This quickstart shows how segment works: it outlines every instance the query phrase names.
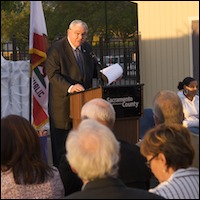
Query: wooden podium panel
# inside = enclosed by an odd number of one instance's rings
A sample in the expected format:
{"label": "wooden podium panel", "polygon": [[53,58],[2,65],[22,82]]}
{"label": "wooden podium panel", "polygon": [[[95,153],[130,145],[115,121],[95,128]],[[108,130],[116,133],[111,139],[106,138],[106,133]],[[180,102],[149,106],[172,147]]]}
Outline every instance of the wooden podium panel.
{"label": "wooden podium panel", "polygon": [[70,117],[72,118],[73,122],[73,128],[76,128],[80,122],[81,120],[81,109],[84,104],[90,100],[94,98],[102,98],[102,88],[100,87],[98,88],[91,89],[81,92],[75,93],[70,95]]}
{"label": "wooden podium panel", "polygon": [[73,128],[77,127],[81,120],[81,109],[84,104],[90,100],[94,98],[102,98],[106,100],[112,104],[116,112],[116,119],[114,127],[114,132],[118,139],[122,139],[131,143],[137,143],[139,138],[139,118],[143,111],[143,85],[136,85],[134,86],[126,86],[100,87],[73,94],[70,95],[70,116],[73,122]]}
{"label": "wooden podium panel", "polygon": [[120,139],[127,141],[134,144],[138,142],[139,140],[139,118],[135,117],[137,118],[130,118],[120,119],[116,119],[116,121],[114,127],[114,131],[117,138]]}

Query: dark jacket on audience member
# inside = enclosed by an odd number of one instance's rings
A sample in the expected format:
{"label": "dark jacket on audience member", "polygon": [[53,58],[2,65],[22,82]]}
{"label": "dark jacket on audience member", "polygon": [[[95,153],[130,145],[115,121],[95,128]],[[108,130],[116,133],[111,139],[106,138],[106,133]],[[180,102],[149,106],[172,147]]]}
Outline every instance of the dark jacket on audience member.
{"label": "dark jacket on audience member", "polygon": [[[145,165],[146,159],[146,158],[142,156],[140,152],[140,148],[136,145],[122,140],[118,140],[120,143],[120,155],[121,153],[119,164],[118,176],[125,184],[125,185],[129,187],[143,189],[148,190],[150,186],[150,181],[151,173],[149,168]],[[81,190],[82,185],[82,181],[81,180],[71,169],[68,162],[67,161],[65,155],[63,155],[59,167],[58,166],[60,173],[65,189],[65,195],[68,195],[74,192]]]}
{"label": "dark jacket on audience member", "polygon": [[151,170],[146,166],[145,161],[146,163],[146,158],[141,155],[140,151],[140,147],[134,144],[132,144],[126,141],[121,140],[117,140],[120,142],[120,153],[121,155],[119,163],[118,177],[124,182],[126,186],[136,188],[148,190],[150,186]]}
{"label": "dark jacket on audience member", "polygon": [[64,199],[113,199],[164,199],[163,197],[156,195],[145,190],[144,190],[133,188],[126,187],[120,179],[114,178],[104,178],[92,181],[91,181],[85,185],[84,189],[81,191],[79,191],[65,197]]}
{"label": "dark jacket on audience member", "polygon": [[70,166],[68,161],[67,160],[65,155],[63,155],[61,159],[60,163],[58,167],[60,174],[65,190],[65,195],[68,195],[74,192],[81,190],[82,184],[83,186],[82,180],[78,177],[76,173],[73,172]]}

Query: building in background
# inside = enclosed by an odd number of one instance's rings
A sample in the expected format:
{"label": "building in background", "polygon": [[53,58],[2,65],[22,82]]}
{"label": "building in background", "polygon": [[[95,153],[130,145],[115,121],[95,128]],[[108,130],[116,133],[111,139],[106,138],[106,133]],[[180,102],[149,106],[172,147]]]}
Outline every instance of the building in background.
{"label": "building in background", "polygon": [[180,80],[187,76],[191,76],[199,81],[199,1],[133,1],[133,3],[137,3],[138,17],[139,48],[140,76],[140,82],[144,84],[144,108],[152,107],[152,101],[153,97],[159,90],[168,89],[173,91],[177,91],[177,85]]}

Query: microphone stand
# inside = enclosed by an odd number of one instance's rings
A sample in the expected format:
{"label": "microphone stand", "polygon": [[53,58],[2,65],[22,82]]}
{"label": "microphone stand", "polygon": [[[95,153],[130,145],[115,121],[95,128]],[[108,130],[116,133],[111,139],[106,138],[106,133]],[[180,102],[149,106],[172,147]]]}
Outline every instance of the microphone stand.
{"label": "microphone stand", "polygon": [[94,64],[96,65],[97,74],[97,78],[98,84],[99,86],[103,86],[104,84],[102,83],[104,83],[101,77],[101,75],[100,70],[103,69],[101,62],[99,61],[98,60],[96,56],[92,51],[91,53],[92,59],[94,60]]}

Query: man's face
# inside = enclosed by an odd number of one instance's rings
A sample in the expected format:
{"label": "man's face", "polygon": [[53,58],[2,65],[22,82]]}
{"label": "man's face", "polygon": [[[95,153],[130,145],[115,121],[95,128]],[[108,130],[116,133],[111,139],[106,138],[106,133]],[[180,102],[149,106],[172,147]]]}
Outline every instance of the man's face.
{"label": "man's face", "polygon": [[83,44],[85,41],[87,37],[87,33],[84,27],[84,26],[79,25],[75,25],[73,28],[69,29],[68,30],[68,36],[71,42],[76,48]]}

